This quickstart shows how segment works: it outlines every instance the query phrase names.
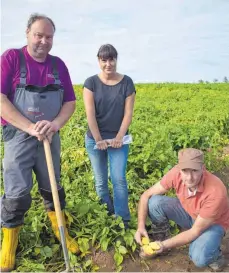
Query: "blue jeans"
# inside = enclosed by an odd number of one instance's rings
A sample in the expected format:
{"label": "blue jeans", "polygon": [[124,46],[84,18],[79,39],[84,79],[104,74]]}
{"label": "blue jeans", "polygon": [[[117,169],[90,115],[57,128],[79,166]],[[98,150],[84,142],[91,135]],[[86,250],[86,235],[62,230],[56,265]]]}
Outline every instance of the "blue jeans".
{"label": "blue jeans", "polygon": [[[115,213],[116,216],[121,216],[124,221],[130,221],[130,214],[128,204],[128,191],[126,177],[126,171],[127,161],[129,149],[129,145],[124,145],[120,148],[114,148],[110,147],[106,150],[100,150],[94,149],[94,145],[96,144],[94,139],[90,138],[86,134],[85,140],[86,144],[86,148],[90,159],[94,174],[96,191],[101,200],[102,204],[107,204],[107,208],[110,214]],[[113,203],[109,193],[108,184],[108,161],[109,159],[109,164],[111,181],[113,186]]]}
{"label": "blue jeans", "polygon": [[[194,263],[198,267],[202,267],[207,266],[212,263],[216,261],[221,254],[220,245],[225,232],[222,226],[216,224],[211,226],[207,229],[195,240],[190,244],[189,249],[189,254],[190,258]],[[148,203],[149,215],[153,223],[159,223],[166,222],[169,220],[176,222],[179,226],[186,229],[190,229],[193,225],[194,221],[184,209],[178,199],[160,195],[155,195],[150,198]]]}

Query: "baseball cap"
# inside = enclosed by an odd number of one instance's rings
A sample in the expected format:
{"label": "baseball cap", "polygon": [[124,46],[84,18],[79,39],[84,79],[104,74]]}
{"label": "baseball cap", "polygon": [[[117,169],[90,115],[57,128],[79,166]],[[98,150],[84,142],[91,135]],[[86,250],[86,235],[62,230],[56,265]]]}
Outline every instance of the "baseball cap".
{"label": "baseball cap", "polygon": [[181,169],[190,169],[201,170],[202,167],[204,163],[204,155],[202,151],[194,148],[187,148],[180,150],[178,153],[178,167]]}

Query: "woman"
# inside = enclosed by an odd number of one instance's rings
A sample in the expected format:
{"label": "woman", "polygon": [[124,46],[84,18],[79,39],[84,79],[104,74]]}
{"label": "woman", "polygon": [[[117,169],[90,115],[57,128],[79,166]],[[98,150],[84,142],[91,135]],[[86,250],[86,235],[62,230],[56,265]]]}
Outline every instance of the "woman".
{"label": "woman", "polygon": [[[126,168],[129,149],[129,145],[123,145],[122,139],[128,132],[128,128],[131,123],[136,91],[132,79],[125,75],[119,74],[116,70],[118,53],[114,47],[110,44],[106,44],[101,46],[97,54],[99,65],[101,69],[101,73],[88,78],[84,84],[84,101],[88,124],[88,130],[85,139],[86,147],[92,166],[95,178],[96,191],[102,202],[106,204],[110,215],[114,213],[117,216],[121,216],[126,229],[130,218],[130,214],[128,204],[128,191],[126,177]],[[113,185],[113,203],[110,196],[108,186],[108,161],[109,163],[111,181]],[[96,144],[98,149],[93,149]]]}

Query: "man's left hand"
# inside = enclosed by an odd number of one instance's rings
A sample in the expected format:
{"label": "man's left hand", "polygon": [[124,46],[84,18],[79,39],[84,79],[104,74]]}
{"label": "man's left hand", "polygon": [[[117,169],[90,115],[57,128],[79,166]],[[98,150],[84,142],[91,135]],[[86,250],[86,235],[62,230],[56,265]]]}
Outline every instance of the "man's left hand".
{"label": "man's left hand", "polygon": [[52,143],[52,138],[55,133],[54,132],[50,132],[52,133],[47,134],[46,138],[47,138],[50,144]]}
{"label": "man's left hand", "polygon": [[34,129],[41,134],[46,135],[48,137],[49,134],[51,133],[55,133],[60,129],[58,125],[53,121],[51,122],[47,120],[41,120],[43,121],[38,121],[35,125]]}
{"label": "man's left hand", "polygon": [[156,242],[158,246],[159,244],[160,248],[159,250],[156,250],[156,254],[158,254],[162,253],[165,249],[165,248],[164,244],[160,241],[155,241],[155,244]]}
{"label": "man's left hand", "polygon": [[150,259],[155,257],[162,253],[165,249],[165,248],[162,242],[160,241],[155,241],[156,244],[160,246],[160,249],[159,250],[155,250],[153,254],[149,254],[145,253],[142,247],[141,248],[141,252],[140,250],[139,256],[144,259]]}

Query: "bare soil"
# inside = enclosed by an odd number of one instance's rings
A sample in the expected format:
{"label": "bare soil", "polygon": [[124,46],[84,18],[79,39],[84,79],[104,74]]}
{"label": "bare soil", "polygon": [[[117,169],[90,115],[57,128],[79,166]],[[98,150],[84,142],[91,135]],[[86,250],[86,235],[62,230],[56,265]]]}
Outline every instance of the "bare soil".
{"label": "bare soil", "polygon": [[[133,257],[127,256],[122,264],[123,268],[122,271],[125,272],[209,272],[213,271],[208,267],[202,268],[197,268],[190,260],[188,256],[188,247],[183,247],[174,249],[164,256],[159,257],[154,259],[145,261],[139,258],[138,253],[135,253]],[[99,272],[115,272],[115,266],[113,258],[114,252],[112,251],[108,252],[100,252],[96,254],[94,258],[94,262],[100,267]],[[229,272],[229,231],[224,238],[222,246],[222,250],[227,260],[228,264],[222,272]]]}
{"label": "bare soil", "polygon": [[[202,268],[197,268],[189,258],[188,253],[188,246],[172,249],[167,255],[163,256],[150,260],[145,261],[139,258],[137,251],[133,256],[126,256],[124,261],[122,265],[123,267],[122,271],[125,272],[209,272],[213,271],[208,267]],[[114,253],[112,250],[107,252],[99,252],[95,254],[94,258],[94,262],[100,267],[99,272],[115,272],[115,266],[113,258]],[[227,261],[227,265],[222,272],[229,272],[229,230],[223,239],[222,246],[222,251]],[[229,167],[219,173],[215,173],[225,184],[227,188],[229,194]],[[225,148],[225,154],[229,154],[229,146]]]}

